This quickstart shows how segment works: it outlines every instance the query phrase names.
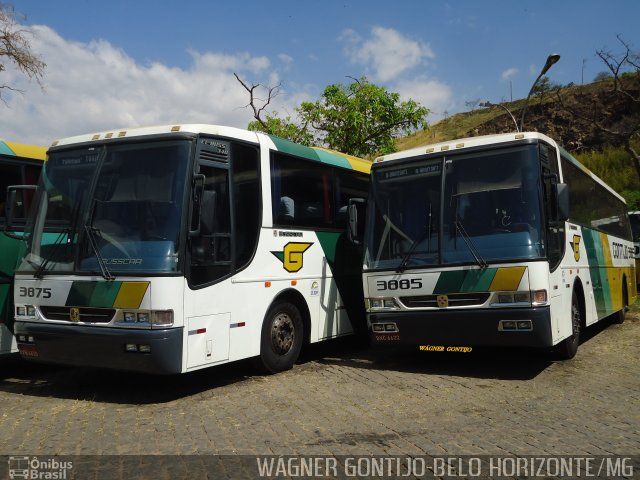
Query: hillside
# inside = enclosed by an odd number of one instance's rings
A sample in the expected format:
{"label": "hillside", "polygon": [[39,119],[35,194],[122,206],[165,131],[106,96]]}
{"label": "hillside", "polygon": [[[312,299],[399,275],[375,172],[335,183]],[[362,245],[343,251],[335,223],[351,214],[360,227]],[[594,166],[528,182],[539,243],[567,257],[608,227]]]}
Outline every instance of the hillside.
{"label": "hillside", "polygon": [[[576,153],[601,149],[609,144],[615,144],[614,140],[599,134],[590,122],[580,117],[593,118],[594,114],[601,118],[608,118],[607,126],[620,122],[630,115],[640,116],[640,105],[631,102],[621,95],[611,95],[612,79],[585,85],[563,87],[558,91],[548,91],[541,95],[531,97],[526,114],[524,130],[541,132],[553,138],[571,152]],[[427,130],[398,140],[396,144],[400,150],[452,139],[488,134],[510,132],[515,130],[515,125],[510,115],[502,107],[492,106],[488,108],[478,107],[472,111],[455,114],[434,124]],[[506,102],[501,104],[512,113],[519,123],[525,100],[521,99],[513,102]],[[627,74],[626,79],[631,81],[637,95],[640,94],[640,74]],[[562,97],[564,105],[577,112],[578,116],[573,115],[559,102],[558,95]]]}

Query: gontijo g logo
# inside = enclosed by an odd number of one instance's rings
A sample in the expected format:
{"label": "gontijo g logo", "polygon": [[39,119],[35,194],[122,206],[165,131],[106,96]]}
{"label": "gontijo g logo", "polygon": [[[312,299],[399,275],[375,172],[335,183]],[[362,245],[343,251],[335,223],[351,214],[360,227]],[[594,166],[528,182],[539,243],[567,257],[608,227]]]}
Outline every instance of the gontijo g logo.
{"label": "gontijo g logo", "polygon": [[287,271],[291,273],[297,272],[303,268],[303,253],[311,247],[314,243],[294,242],[290,242],[285,245],[282,251],[272,251],[271,253],[283,263],[283,268]]}

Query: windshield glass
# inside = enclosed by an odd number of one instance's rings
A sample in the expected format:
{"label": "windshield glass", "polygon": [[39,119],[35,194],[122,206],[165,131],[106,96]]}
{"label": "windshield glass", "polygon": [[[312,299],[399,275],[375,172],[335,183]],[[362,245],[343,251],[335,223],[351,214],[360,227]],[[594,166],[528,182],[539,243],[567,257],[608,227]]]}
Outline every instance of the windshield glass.
{"label": "windshield glass", "polygon": [[368,229],[365,261],[367,268],[392,268],[399,271],[416,266],[472,263],[483,265],[487,262],[539,258],[543,253],[539,191],[539,174],[537,146],[530,146],[497,149],[465,155],[445,157],[428,161],[422,160],[400,166],[376,169],[372,174],[372,202],[374,206]]}
{"label": "windshield glass", "polygon": [[178,255],[181,216],[190,146],[189,141],[131,144],[53,152],[46,163],[41,184],[38,213],[31,227],[29,251],[20,270],[33,272],[38,276],[48,272],[84,272],[105,274],[105,272],[171,272],[179,270]]}

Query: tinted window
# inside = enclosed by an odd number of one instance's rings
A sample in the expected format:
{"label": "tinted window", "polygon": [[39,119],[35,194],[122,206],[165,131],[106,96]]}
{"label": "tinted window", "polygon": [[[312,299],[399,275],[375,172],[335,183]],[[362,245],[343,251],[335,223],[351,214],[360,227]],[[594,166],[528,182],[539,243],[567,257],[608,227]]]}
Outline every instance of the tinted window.
{"label": "tinted window", "polygon": [[631,240],[630,227],[625,204],[612,194],[589,175],[564,157],[562,157],[562,164],[564,180],[569,187],[571,207],[570,216],[571,220],[586,227],[597,229],[615,236]]}

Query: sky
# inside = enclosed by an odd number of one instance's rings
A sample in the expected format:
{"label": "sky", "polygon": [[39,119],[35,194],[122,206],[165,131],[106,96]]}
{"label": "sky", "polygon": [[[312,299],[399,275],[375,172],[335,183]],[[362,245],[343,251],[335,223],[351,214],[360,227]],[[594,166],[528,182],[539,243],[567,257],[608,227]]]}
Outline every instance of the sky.
{"label": "sky", "polygon": [[[452,113],[469,110],[471,102],[483,101],[498,102],[525,97],[549,54],[558,53],[562,56],[547,74],[552,82],[561,84],[589,82],[606,67],[595,55],[596,50],[623,51],[617,35],[640,52],[640,2],[636,0],[449,0],[274,0],[270,1],[160,0],[63,0],[2,0],[12,5],[33,50],[47,65],[41,87],[8,65],[0,74],[0,83],[21,91],[0,90],[0,140],[47,146],[57,139],[78,134],[156,124],[209,123],[245,128],[252,119],[248,94],[234,76],[234,72],[247,83],[281,88],[267,110],[295,118],[295,108],[303,101],[317,101],[326,86],[366,76],[370,81],[430,109],[429,122],[433,123]],[[266,98],[266,90],[259,90],[259,98]]]}

